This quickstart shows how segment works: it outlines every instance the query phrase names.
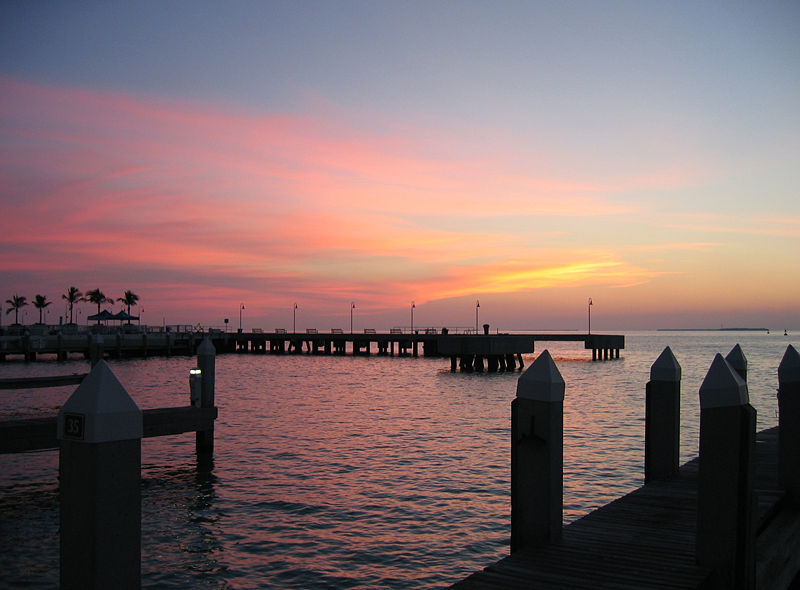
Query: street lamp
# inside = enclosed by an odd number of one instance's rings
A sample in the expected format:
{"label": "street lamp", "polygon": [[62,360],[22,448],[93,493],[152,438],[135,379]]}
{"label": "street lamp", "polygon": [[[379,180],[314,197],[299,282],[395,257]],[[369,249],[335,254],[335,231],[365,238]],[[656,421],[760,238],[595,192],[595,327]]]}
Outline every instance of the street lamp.
{"label": "street lamp", "polygon": [[414,331],[414,315],[415,303],[413,300],[411,303],[411,331],[412,335]]}
{"label": "street lamp", "polygon": [[239,317],[239,327],[238,332],[242,334],[242,312],[245,308],[244,304],[240,302]]}
{"label": "street lamp", "polygon": [[590,336],[591,332],[591,307],[593,304],[591,297],[588,300],[588,307],[587,305],[588,311],[588,333]]}
{"label": "street lamp", "polygon": [[350,332],[352,335],[353,331],[353,311],[356,307],[354,302],[351,302],[350,313]]}
{"label": "street lamp", "polygon": [[297,303],[294,303],[293,310],[293,328],[292,332],[296,334],[296,312],[298,308],[298,307]]}
{"label": "street lamp", "polygon": [[476,302],[476,326],[475,330],[476,336],[479,332],[478,330],[479,326],[479,312],[480,304],[478,299]]}

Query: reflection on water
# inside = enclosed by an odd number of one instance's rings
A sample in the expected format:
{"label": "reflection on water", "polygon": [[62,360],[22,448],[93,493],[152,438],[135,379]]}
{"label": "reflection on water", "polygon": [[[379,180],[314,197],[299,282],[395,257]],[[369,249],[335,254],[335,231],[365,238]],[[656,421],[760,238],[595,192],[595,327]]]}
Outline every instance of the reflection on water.
{"label": "reflection on water", "polygon": [[[450,374],[448,359],[352,358],[226,355],[218,358],[216,448],[212,462],[197,461],[193,434],[143,440],[143,586],[153,588],[373,588],[419,588],[445,585],[508,553],[510,402],[515,393],[517,374]],[[650,367],[666,345],[671,346],[683,369],[681,453],[684,460],[696,454],[698,422],[697,392],[715,352],[726,353],[739,341],[750,361],[750,397],[759,414],[759,429],[775,424],[777,368],[788,340],[757,333],[645,333],[629,335],[622,360],[592,363],[590,353],[566,343],[548,347],[565,379],[565,520],[571,520],[642,484],[644,391]],[[45,588],[58,586],[57,456],[53,451],[0,457],[0,586]],[[182,405],[188,402],[188,372],[194,358],[112,361],[112,368],[141,408]],[[0,415],[54,411],[70,393],[70,388],[4,394],[0,399]],[[86,369],[81,361],[1,364],[0,376],[80,372]]]}

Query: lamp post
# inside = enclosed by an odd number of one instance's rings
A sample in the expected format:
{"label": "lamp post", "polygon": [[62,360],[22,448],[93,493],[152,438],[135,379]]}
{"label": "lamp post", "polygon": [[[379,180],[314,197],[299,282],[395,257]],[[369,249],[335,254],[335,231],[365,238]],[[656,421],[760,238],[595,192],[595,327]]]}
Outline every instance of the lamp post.
{"label": "lamp post", "polygon": [[293,310],[293,327],[292,332],[296,334],[296,312],[298,308],[298,307],[297,303],[294,303]]}
{"label": "lamp post", "polygon": [[478,299],[476,302],[476,322],[475,335],[479,334],[479,312],[480,304]]}
{"label": "lamp post", "polygon": [[350,313],[350,332],[352,335],[353,331],[353,312],[355,308],[356,307],[354,302],[351,302]]}
{"label": "lamp post", "polygon": [[412,335],[414,331],[414,315],[415,303],[413,300],[411,303],[411,331]]}
{"label": "lamp post", "polygon": [[588,311],[588,333],[590,336],[591,332],[591,308],[593,304],[592,300],[590,297],[588,300],[588,307],[587,305]]}
{"label": "lamp post", "polygon": [[244,304],[240,302],[239,315],[239,327],[238,332],[242,334],[242,312],[245,308]]}

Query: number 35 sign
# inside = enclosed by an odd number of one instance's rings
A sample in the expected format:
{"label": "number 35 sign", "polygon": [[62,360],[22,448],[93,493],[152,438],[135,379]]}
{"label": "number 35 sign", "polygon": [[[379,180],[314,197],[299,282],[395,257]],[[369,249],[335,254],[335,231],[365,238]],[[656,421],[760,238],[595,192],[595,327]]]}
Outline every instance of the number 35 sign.
{"label": "number 35 sign", "polygon": [[84,439],[85,414],[77,414],[65,413],[63,416],[63,438],[67,439],[82,440]]}

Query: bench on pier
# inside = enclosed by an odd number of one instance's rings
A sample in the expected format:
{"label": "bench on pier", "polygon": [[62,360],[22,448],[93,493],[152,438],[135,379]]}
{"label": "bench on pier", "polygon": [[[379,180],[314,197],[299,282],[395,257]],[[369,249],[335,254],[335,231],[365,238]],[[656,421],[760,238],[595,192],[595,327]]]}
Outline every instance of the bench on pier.
{"label": "bench on pier", "polygon": [[403,332],[402,328],[391,328],[390,330],[390,334],[402,334]]}
{"label": "bench on pier", "polygon": [[368,329],[364,329],[364,334],[376,334],[376,330],[367,328]]}
{"label": "bench on pier", "polygon": [[305,330],[307,334],[318,334],[318,330],[315,328],[309,328]]}
{"label": "bench on pier", "polygon": [[276,328],[274,331],[275,334],[286,334],[286,329],[282,328]]}
{"label": "bench on pier", "polygon": [[343,330],[340,328],[332,328],[331,330],[331,334],[343,334]]}

